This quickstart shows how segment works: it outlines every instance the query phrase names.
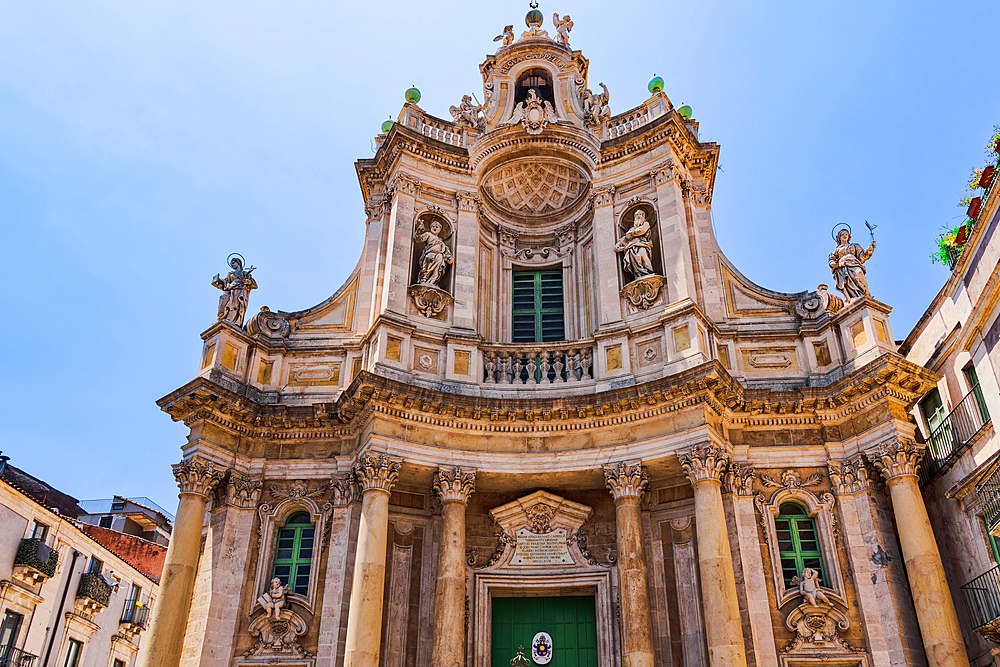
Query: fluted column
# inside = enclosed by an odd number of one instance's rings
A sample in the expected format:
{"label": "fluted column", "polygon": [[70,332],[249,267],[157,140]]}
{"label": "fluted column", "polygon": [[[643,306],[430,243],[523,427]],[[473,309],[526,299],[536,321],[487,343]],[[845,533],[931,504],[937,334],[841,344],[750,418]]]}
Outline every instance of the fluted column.
{"label": "fluted column", "polygon": [[176,667],[180,664],[184,635],[188,618],[201,544],[201,536],[208,497],[225,472],[198,458],[190,458],[172,466],[180,490],[178,507],[166,556],[157,601],[153,608],[142,667]]}
{"label": "fluted column", "polygon": [[708,446],[691,450],[679,455],[680,462],[694,489],[696,534],[710,667],[743,667],[747,664],[736,588],[734,568],[721,492],[722,477],[729,463],[729,455],[722,447]]}
{"label": "fluted column", "polygon": [[867,454],[869,459],[886,479],[891,499],[904,561],[927,659],[930,667],[968,667],[969,663],[954,604],[945,576],[944,569],[918,484],[918,465],[921,453],[912,442],[896,441],[880,445],[876,450]]}
{"label": "fluted column", "polygon": [[435,493],[440,500],[443,518],[443,526],[438,559],[438,574],[435,598],[432,655],[432,667],[465,667],[465,592],[466,584],[465,569],[466,513],[469,496],[474,492],[475,470],[460,468],[440,467],[433,485]]}
{"label": "fluted column", "polygon": [[616,509],[617,546],[618,554],[617,566],[619,578],[623,667],[654,667],[654,648],[651,623],[651,612],[647,582],[647,565],[645,560],[640,508],[641,499],[648,485],[648,479],[646,471],[639,461],[630,461],[604,467],[606,483],[614,498]]}
{"label": "fluted column", "polygon": [[400,462],[385,455],[366,453],[358,460],[354,470],[356,480],[362,489],[362,507],[346,636],[344,667],[378,667],[379,662],[388,524],[388,502],[391,489],[397,480]]}

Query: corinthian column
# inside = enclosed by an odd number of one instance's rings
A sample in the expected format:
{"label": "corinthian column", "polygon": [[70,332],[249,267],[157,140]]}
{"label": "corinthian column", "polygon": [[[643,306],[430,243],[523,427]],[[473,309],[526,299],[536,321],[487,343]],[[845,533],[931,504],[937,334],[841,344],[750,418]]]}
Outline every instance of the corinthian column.
{"label": "corinthian column", "polygon": [[437,586],[435,596],[432,659],[432,667],[465,667],[465,576],[466,510],[469,497],[474,491],[475,471],[461,468],[440,467],[432,488],[442,504],[443,527],[439,553]]}
{"label": "corinthian column", "polygon": [[142,667],[179,667],[184,636],[188,618],[201,544],[201,536],[208,496],[221,479],[225,471],[214,468],[212,464],[197,458],[190,458],[172,466],[180,490],[178,507],[166,556],[157,602],[153,608],[146,650],[142,663]]}
{"label": "corinthian column", "polygon": [[639,461],[630,461],[604,467],[606,483],[614,498],[616,509],[617,541],[623,659],[623,667],[654,667],[654,648],[651,625],[651,613],[647,582],[647,568],[644,552],[640,510],[641,498],[648,485],[647,473]]}
{"label": "corinthian column", "polygon": [[869,459],[886,479],[891,499],[904,561],[927,659],[931,667],[968,667],[969,663],[953,600],[946,580],[943,566],[918,484],[918,465],[921,454],[912,442],[896,441],[882,444],[874,451],[867,454]]}
{"label": "corinthian column", "polygon": [[388,522],[388,502],[391,489],[397,480],[400,461],[381,455],[365,453],[354,467],[355,478],[362,489],[362,506],[346,638],[344,667],[378,667],[379,663]]}
{"label": "corinthian column", "polygon": [[733,562],[721,492],[722,477],[729,463],[729,454],[721,447],[709,446],[691,450],[679,455],[679,460],[694,489],[696,534],[709,659],[711,667],[746,667],[745,647],[739,610]]}

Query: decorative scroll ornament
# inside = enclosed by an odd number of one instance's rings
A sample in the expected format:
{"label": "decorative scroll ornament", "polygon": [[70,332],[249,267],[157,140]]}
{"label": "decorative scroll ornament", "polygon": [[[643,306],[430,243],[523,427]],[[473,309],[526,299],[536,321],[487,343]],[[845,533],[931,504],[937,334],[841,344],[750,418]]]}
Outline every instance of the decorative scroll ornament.
{"label": "decorative scroll ornament", "polygon": [[409,294],[416,309],[425,317],[432,318],[438,315],[454,302],[454,298],[448,293],[438,287],[431,285],[418,284],[409,287]]}
{"label": "decorative scroll ornament", "polygon": [[247,307],[250,290],[257,289],[257,284],[251,274],[255,267],[244,268],[244,261],[241,255],[234,253],[228,259],[231,270],[224,279],[218,274],[214,277],[211,284],[224,292],[220,297],[217,317],[218,321],[228,321],[238,326],[242,326]]}
{"label": "decorative scroll ornament", "polygon": [[513,126],[521,123],[530,135],[539,135],[549,123],[554,124],[558,123],[559,119],[554,108],[550,102],[539,97],[537,89],[531,88],[528,92],[527,98],[515,106],[511,116],[504,124]]}
{"label": "decorative scroll ornament", "polygon": [[225,500],[226,504],[242,509],[252,509],[256,508],[262,488],[262,481],[230,470],[226,483],[226,493]]}
{"label": "decorative scroll ornament", "polygon": [[283,338],[287,337],[290,331],[290,325],[284,313],[270,311],[267,306],[262,306],[260,311],[247,323],[247,331],[252,335],[261,334],[271,338]]}
{"label": "decorative scroll ornament", "polygon": [[853,460],[842,463],[832,461],[828,462],[829,476],[837,495],[853,494],[869,489],[869,484],[868,470],[864,456],[857,456]]}
{"label": "decorative scroll ornament", "polygon": [[645,468],[640,461],[630,461],[604,466],[606,485],[611,492],[615,500],[626,497],[642,498],[648,487],[648,476]]}
{"label": "decorative scroll ornament", "polygon": [[475,479],[476,471],[471,469],[440,467],[435,477],[433,485],[433,490],[442,503],[451,502],[467,503],[470,496],[475,491]]}
{"label": "decorative scroll ornament", "polygon": [[761,479],[765,487],[772,488],[785,488],[790,489],[801,488],[819,485],[822,481],[822,475],[819,473],[814,473],[810,475],[803,481],[798,471],[793,469],[787,469],[780,476],[780,480],[776,480],[769,475],[765,474],[761,474]]}
{"label": "decorative scroll ornament", "polygon": [[756,475],[754,466],[734,462],[730,464],[726,479],[728,486],[730,492],[738,496],[745,497],[751,497],[754,495],[753,488],[753,482]]}
{"label": "decorative scroll ornament", "polygon": [[867,457],[887,480],[905,476],[916,476],[922,454],[916,447],[914,443],[900,440],[881,444],[872,452],[867,452]]}
{"label": "decorative scroll ornament", "polygon": [[550,506],[542,503],[527,507],[525,513],[530,523],[530,531],[537,534],[542,534],[549,533],[551,529],[550,523],[555,516],[556,512],[556,508]]}
{"label": "decorative scroll ornament", "polygon": [[249,633],[258,640],[242,656],[246,658],[257,657],[267,657],[276,663],[283,657],[313,658],[313,654],[304,649],[296,639],[307,633],[309,628],[304,619],[291,609],[283,608],[277,612],[277,618],[268,615],[261,615],[250,622]]}
{"label": "decorative scroll ornament", "polygon": [[656,303],[660,296],[661,290],[666,281],[664,277],[656,275],[648,275],[626,285],[620,293],[630,305],[630,309],[634,312],[647,309]]}
{"label": "decorative scroll ornament", "polygon": [[184,460],[177,464],[172,465],[173,473],[180,489],[180,493],[191,493],[201,495],[207,498],[216,486],[223,478],[225,471],[217,469],[210,463],[198,458],[191,458]]}
{"label": "decorative scroll ornament", "polygon": [[[819,590],[817,585],[814,596],[810,597],[803,594],[807,599],[789,613],[785,623],[786,627],[795,633],[795,639],[780,650],[781,654],[814,654],[821,652],[828,660],[830,650],[838,650],[849,653],[863,653],[864,649],[851,646],[840,637],[840,633],[850,628],[850,622],[846,614],[835,608],[826,595]],[[816,573],[808,569],[803,571],[803,576]]]}
{"label": "decorative scroll ornament", "polygon": [[358,461],[353,469],[358,483],[364,491],[375,489],[383,491],[390,492],[397,479],[401,461],[389,457],[383,454],[378,455],[366,452]]}
{"label": "decorative scroll ornament", "polygon": [[729,463],[729,454],[721,447],[713,445],[692,449],[677,455],[682,468],[692,484],[705,481],[720,481]]}
{"label": "decorative scroll ornament", "polygon": [[815,320],[825,313],[834,314],[844,307],[844,302],[840,297],[827,291],[827,285],[819,284],[815,292],[806,292],[795,305],[796,315],[805,320]]}

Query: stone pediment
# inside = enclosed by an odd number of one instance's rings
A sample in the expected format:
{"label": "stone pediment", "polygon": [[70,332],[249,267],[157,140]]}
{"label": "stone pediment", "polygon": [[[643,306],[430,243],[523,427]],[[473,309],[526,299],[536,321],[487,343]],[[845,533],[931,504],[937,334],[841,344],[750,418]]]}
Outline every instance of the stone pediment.
{"label": "stone pediment", "polygon": [[592,508],[544,491],[538,491],[491,510],[490,515],[505,531],[512,532],[524,527],[535,533],[546,533],[558,528],[563,528],[571,533],[579,528],[593,513]]}

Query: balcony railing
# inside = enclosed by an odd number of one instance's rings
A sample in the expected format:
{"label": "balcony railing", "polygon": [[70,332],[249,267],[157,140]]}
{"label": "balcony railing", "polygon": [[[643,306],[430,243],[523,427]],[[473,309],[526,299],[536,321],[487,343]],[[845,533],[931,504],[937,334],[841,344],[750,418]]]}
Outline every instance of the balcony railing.
{"label": "balcony railing", "polygon": [[933,431],[930,436],[925,453],[926,463],[926,480],[931,478],[961,452],[962,448],[967,444],[991,421],[978,383]]}
{"label": "balcony railing", "polygon": [[0,667],[33,667],[34,663],[38,656],[36,656],[11,646],[0,647]]}
{"label": "balcony railing", "polygon": [[44,544],[40,539],[34,538],[21,539],[14,560],[15,578],[22,579],[32,579],[31,584],[34,585],[54,576],[58,564],[59,556],[58,551]]}
{"label": "balcony railing", "polygon": [[81,575],[76,596],[78,600],[88,600],[101,608],[107,607],[109,603],[112,590],[112,586],[105,582],[99,574],[91,573],[85,573]]}
{"label": "balcony railing", "polygon": [[124,609],[121,622],[137,626],[142,629],[147,629],[148,621],[150,610],[148,606],[136,601],[132,601],[127,603]]}
{"label": "balcony railing", "polygon": [[560,345],[527,344],[490,347],[483,350],[484,383],[502,385],[549,385],[593,380],[593,347],[576,345],[571,347],[564,347]]}
{"label": "balcony railing", "polygon": [[987,640],[1000,643],[1000,564],[977,578],[962,586],[961,589],[973,628]]}

